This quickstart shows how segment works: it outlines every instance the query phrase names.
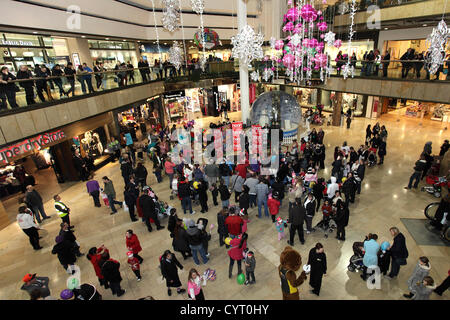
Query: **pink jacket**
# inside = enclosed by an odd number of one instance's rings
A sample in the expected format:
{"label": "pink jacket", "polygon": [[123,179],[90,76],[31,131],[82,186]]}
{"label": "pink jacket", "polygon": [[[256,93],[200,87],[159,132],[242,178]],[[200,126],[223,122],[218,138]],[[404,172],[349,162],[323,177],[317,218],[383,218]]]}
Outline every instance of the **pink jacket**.
{"label": "pink jacket", "polygon": [[241,240],[239,238],[235,238],[230,241],[230,246],[231,244],[232,248],[228,250],[228,254],[230,257],[232,259],[236,261],[244,259],[243,258],[243,252],[246,248],[246,241],[244,241],[242,248],[239,248],[239,245]]}
{"label": "pink jacket", "polygon": [[311,181],[317,182],[317,173],[313,174],[306,174],[304,180],[308,182],[312,182]]}
{"label": "pink jacket", "polygon": [[188,293],[191,293],[191,290],[193,290],[195,296],[199,294],[201,289],[201,283],[200,281],[200,285],[198,285],[193,281],[188,281]]}

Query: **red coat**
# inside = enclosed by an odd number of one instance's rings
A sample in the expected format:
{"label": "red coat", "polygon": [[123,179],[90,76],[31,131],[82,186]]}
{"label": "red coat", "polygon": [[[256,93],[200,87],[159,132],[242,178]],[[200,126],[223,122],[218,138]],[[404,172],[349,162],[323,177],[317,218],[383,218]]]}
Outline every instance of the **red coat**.
{"label": "red coat", "polygon": [[103,251],[100,247],[97,251],[97,254],[93,255],[90,255],[90,261],[94,268],[96,274],[99,279],[103,279],[104,278],[102,274],[101,269],[99,265],[99,261],[101,260],[101,256],[100,252],[109,252],[107,248]]}
{"label": "red coat", "polygon": [[133,252],[133,254],[136,254],[142,251],[138,237],[134,234],[131,237],[131,238],[126,237],[126,245],[128,249],[129,250]]}
{"label": "red coat", "polygon": [[280,201],[273,198],[269,198],[267,203],[269,210],[269,211],[271,214],[272,215],[277,215],[279,213]]}
{"label": "red coat", "polygon": [[239,245],[241,240],[239,238],[235,238],[230,241],[230,246],[231,244],[232,248],[228,250],[228,254],[230,257],[232,259],[236,261],[242,260],[243,258],[243,252],[246,248],[246,241],[244,241],[242,248],[239,248]]}
{"label": "red coat", "polygon": [[128,263],[133,271],[138,270],[140,270],[140,266],[139,262],[137,258],[133,256],[132,258],[128,258]]}
{"label": "red coat", "polygon": [[247,177],[247,165],[243,164],[239,164],[236,166],[236,170],[238,171],[239,176],[240,176],[244,179],[248,178]]}
{"label": "red coat", "polygon": [[232,215],[234,216],[228,216],[225,220],[225,224],[229,233],[236,236],[242,233],[241,228],[241,227],[244,223],[243,219],[240,217],[236,215]]}

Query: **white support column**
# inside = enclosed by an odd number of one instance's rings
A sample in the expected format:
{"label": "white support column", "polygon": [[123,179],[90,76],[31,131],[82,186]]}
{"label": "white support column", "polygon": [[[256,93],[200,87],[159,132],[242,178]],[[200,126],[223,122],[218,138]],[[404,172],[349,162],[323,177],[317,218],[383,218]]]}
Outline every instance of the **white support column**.
{"label": "white support column", "polygon": [[[250,109],[249,100],[249,87],[248,70],[248,66],[241,63],[239,63],[240,83],[241,96],[240,94],[241,103],[242,119],[243,123],[246,123],[249,118]],[[236,0],[238,5],[237,4],[238,13],[237,11],[238,21],[238,28],[239,30],[244,27],[247,23],[247,9],[246,0]]]}

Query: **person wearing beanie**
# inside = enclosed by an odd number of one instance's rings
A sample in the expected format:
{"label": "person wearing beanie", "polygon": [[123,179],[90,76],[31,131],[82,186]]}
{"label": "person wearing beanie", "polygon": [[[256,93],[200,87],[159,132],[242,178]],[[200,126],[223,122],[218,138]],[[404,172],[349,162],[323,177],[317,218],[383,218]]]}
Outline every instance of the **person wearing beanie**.
{"label": "person wearing beanie", "polygon": [[39,250],[43,248],[39,243],[39,237],[38,230],[40,229],[38,225],[34,222],[33,215],[32,211],[23,203],[19,208],[19,212],[17,216],[17,221],[19,226],[23,231],[29,238],[30,243],[34,250]]}
{"label": "person wearing beanie", "polygon": [[200,253],[204,263],[208,263],[209,260],[206,253],[204,246],[203,247],[204,235],[198,228],[194,221],[190,219],[186,219],[185,224],[187,228],[186,232],[188,237],[188,241],[195,264],[199,265],[198,253]]}
{"label": "person wearing beanie", "polygon": [[[48,277],[37,277],[36,274],[27,273],[23,278],[22,280],[24,284],[22,285],[21,290],[27,291],[30,295],[31,298],[31,296],[33,291],[39,291],[39,297],[37,298],[36,299],[41,298],[45,299],[45,298],[50,296],[49,279]],[[34,296],[38,296],[35,294],[34,292]]]}
{"label": "person wearing beanie", "polygon": [[138,282],[141,281],[140,266],[140,264],[138,258],[133,256],[133,251],[128,251],[127,253],[128,259],[128,263],[135,274]]}
{"label": "person wearing beanie", "polygon": [[[61,264],[64,268],[69,274],[75,274],[74,265],[76,258],[74,247],[72,242],[65,240],[63,236],[57,236],[55,239],[56,244],[54,246],[52,250],[52,254],[56,254]],[[72,267],[69,269],[69,265]]]}
{"label": "person wearing beanie", "polygon": [[131,229],[126,232],[126,245],[128,249],[128,250],[132,252],[134,257],[138,260],[139,264],[143,264],[142,263],[144,259],[137,254],[142,251],[139,240],[136,234],[135,235]]}

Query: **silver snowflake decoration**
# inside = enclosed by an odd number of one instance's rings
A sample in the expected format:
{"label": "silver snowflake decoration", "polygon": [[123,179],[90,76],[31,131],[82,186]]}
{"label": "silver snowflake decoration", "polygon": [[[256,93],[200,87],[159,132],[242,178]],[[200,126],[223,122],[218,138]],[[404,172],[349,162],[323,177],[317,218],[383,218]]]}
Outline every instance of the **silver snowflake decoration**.
{"label": "silver snowflake decoration", "polygon": [[207,62],[207,60],[206,55],[202,55],[200,58],[199,62],[200,64],[200,68],[201,66],[202,71],[205,71],[206,66]]}
{"label": "silver snowflake decoration", "polygon": [[266,68],[263,72],[263,76],[261,77],[267,82],[272,76],[273,78],[274,73],[270,68]]}
{"label": "silver snowflake decoration", "polygon": [[259,71],[253,71],[250,75],[252,81],[257,82],[259,81],[260,76]]}
{"label": "silver snowflake decoration", "polygon": [[445,59],[445,52],[447,48],[450,37],[450,28],[448,28],[444,20],[441,20],[436,28],[434,28],[430,36],[426,40],[429,45],[427,50],[426,61],[426,65],[431,74],[435,74],[438,70],[443,64]]}
{"label": "silver snowflake decoration", "polygon": [[173,45],[169,50],[169,61],[178,71],[181,66],[183,62],[183,51],[181,47],[179,45],[177,41],[174,41]]}
{"label": "silver snowflake decoration", "polygon": [[292,45],[296,48],[302,43],[302,40],[300,35],[298,34],[294,34],[296,35],[292,36],[290,41]]}
{"label": "silver snowflake decoration", "polygon": [[276,41],[277,40],[273,37],[271,37],[270,41],[270,45],[271,49],[275,49]]}
{"label": "silver snowflake decoration", "polygon": [[192,10],[198,14],[202,14],[204,10],[205,4],[204,5],[204,0],[190,0],[191,4]]}
{"label": "silver snowflake decoration", "polygon": [[335,37],[336,34],[334,32],[330,31],[326,33],[325,32],[323,40],[327,43],[328,46],[332,46],[334,45]]}
{"label": "silver snowflake decoration", "polygon": [[178,6],[178,1],[176,0],[162,0],[162,2],[164,6],[163,11],[163,15],[162,19],[163,27],[169,31],[169,32],[173,32],[179,28],[180,14]]}
{"label": "silver snowflake decoration", "polygon": [[264,36],[260,33],[256,34],[252,27],[247,25],[240,29],[237,35],[231,38],[231,42],[233,46],[232,51],[232,56],[239,59],[240,63],[247,65],[251,63],[254,59],[261,59],[265,56],[262,49],[262,45],[264,40]]}
{"label": "silver snowflake decoration", "polygon": [[343,78],[345,79],[349,76],[354,77],[354,68],[349,62],[342,67]]}

